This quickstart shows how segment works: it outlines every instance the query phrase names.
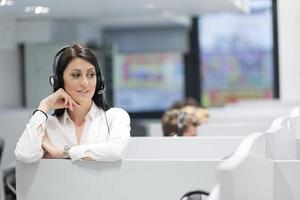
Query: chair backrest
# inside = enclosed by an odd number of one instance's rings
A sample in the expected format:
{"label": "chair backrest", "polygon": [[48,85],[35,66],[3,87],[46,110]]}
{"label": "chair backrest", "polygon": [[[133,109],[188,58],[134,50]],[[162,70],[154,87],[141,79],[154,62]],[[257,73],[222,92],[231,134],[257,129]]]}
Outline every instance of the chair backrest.
{"label": "chair backrest", "polygon": [[1,161],[4,148],[4,139],[0,138],[0,163],[1,165]]}
{"label": "chair backrest", "polygon": [[205,196],[209,196],[209,193],[201,190],[194,190],[196,191],[192,191],[188,192],[182,196],[180,200],[202,200],[202,197]]}

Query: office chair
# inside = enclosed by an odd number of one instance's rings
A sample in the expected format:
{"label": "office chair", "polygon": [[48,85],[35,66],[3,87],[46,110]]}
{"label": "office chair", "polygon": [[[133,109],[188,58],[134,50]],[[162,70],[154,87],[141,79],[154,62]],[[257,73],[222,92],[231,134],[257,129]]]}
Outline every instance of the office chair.
{"label": "office chair", "polygon": [[4,172],[4,180],[5,188],[5,192],[7,199],[16,199],[16,180],[15,171],[15,167],[13,167],[6,169]]}
{"label": "office chair", "polygon": [[0,163],[1,165],[2,156],[4,148],[4,139],[2,138],[0,138]]}
{"label": "office chair", "polygon": [[196,191],[192,191],[188,192],[181,197],[180,200],[202,200],[202,197],[205,196],[209,196],[209,193],[201,190],[194,190]]}
{"label": "office chair", "polygon": [[[5,196],[11,196],[14,198],[8,198],[11,199],[15,199],[16,190],[15,189],[15,169],[14,167],[2,171],[3,175],[3,180],[0,180],[1,181],[3,181],[5,189]],[[0,138],[0,165],[1,163],[2,157],[4,149],[4,145],[5,145],[4,139]]]}

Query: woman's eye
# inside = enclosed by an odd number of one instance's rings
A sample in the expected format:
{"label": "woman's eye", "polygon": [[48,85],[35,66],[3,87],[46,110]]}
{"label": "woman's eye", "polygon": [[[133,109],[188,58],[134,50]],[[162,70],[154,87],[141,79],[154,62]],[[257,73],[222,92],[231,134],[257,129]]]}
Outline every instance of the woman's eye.
{"label": "woman's eye", "polygon": [[81,75],[79,74],[72,74],[71,76],[74,78],[77,78]]}
{"label": "woman's eye", "polygon": [[92,73],[93,74],[88,74],[88,76],[89,78],[93,78],[96,74]]}

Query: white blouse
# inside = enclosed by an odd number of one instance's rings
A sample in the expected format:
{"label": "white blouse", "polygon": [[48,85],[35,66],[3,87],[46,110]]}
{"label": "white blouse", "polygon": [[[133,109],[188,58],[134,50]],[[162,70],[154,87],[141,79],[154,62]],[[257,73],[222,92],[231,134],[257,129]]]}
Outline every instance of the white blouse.
{"label": "white blouse", "polygon": [[78,144],[75,131],[75,127],[66,110],[61,117],[57,118],[56,116],[49,115],[47,121],[45,115],[41,112],[37,112],[32,116],[16,146],[15,153],[17,159],[28,163],[40,160],[44,156],[44,151],[42,148],[42,143],[44,134],[47,133],[48,137],[52,144],[62,149],[66,145],[71,145],[72,147],[69,151],[70,158],[73,161],[81,159],[85,157],[89,157],[97,161],[115,161],[121,159],[124,151],[129,141],[130,135],[130,119],[127,112],[120,108],[112,108],[106,111],[107,123],[106,122],[104,111],[100,109],[93,103],[91,108],[86,117],[82,135],[79,144]]}

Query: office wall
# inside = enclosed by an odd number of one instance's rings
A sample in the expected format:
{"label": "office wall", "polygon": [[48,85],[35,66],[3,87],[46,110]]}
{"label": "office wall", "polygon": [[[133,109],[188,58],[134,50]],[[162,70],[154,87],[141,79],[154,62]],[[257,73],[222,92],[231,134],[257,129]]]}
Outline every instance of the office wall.
{"label": "office wall", "polygon": [[285,100],[299,100],[300,98],[300,49],[300,2],[297,0],[278,0],[278,23],[279,45],[279,61],[280,93],[280,99]]}
{"label": "office wall", "polygon": [[[78,42],[86,43],[90,41],[100,41],[100,30],[97,24],[86,22],[81,22],[61,20],[19,20],[9,17],[0,19],[0,90],[1,94],[0,97],[0,109],[11,108],[17,108],[22,106],[22,88],[20,58],[19,51],[17,45],[21,43],[36,44],[43,44],[60,43],[60,44],[73,42],[77,41]],[[49,60],[52,60],[53,55],[49,55]],[[60,48],[56,45],[56,49]],[[49,64],[46,66],[50,68]]]}
{"label": "office wall", "polygon": [[137,53],[144,52],[142,53],[151,52],[183,52],[183,53],[188,51],[188,28],[184,26],[159,26],[155,27],[132,27],[116,29],[104,29],[103,34],[103,43],[110,43],[117,44],[119,53]]}
{"label": "office wall", "polygon": [[0,109],[7,108],[21,107],[21,75],[19,62],[19,58],[17,50],[17,48],[13,48],[15,49],[0,49]]}
{"label": "office wall", "polygon": [[17,107],[21,107],[21,82],[20,78],[21,78],[20,74],[19,61],[18,53],[15,40],[15,28],[16,26],[15,19],[10,17],[1,17],[0,20],[0,109],[4,108]]}

